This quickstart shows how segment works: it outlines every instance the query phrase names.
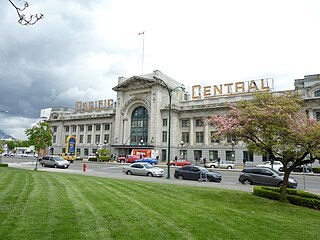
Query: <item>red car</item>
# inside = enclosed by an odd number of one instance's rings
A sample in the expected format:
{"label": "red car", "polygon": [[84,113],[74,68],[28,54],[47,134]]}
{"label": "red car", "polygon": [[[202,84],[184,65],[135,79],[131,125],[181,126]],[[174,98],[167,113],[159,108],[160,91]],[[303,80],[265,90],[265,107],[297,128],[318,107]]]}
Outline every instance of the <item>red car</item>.
{"label": "red car", "polygon": [[177,159],[179,160],[172,161],[170,162],[170,166],[181,166],[192,165],[192,162],[191,162],[187,160],[181,159]]}

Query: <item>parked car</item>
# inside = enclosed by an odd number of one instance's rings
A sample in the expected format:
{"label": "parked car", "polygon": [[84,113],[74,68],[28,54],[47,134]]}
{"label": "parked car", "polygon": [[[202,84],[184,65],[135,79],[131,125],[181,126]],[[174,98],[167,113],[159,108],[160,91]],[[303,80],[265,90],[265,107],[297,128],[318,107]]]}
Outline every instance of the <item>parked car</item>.
{"label": "parked car", "polygon": [[170,161],[170,166],[181,166],[192,165],[192,162],[189,161],[184,159],[177,159],[179,160]]}
{"label": "parked car", "polygon": [[129,166],[124,166],[122,171],[128,175],[135,175],[152,176],[150,177],[155,176],[162,177],[165,173],[164,169],[157,167],[155,167],[150,164],[146,162],[137,162],[139,163],[134,163]]}
{"label": "parked car", "polygon": [[[282,185],[283,181],[283,174],[278,171],[277,170],[265,167],[247,167],[242,170],[238,179],[242,184],[259,185],[270,186],[279,187]],[[289,177],[288,182],[288,187],[292,188],[296,188],[298,184],[297,180],[291,177]]]}
{"label": "parked car", "polygon": [[127,155],[126,157],[124,156],[120,156],[117,158],[117,162],[122,163],[134,163],[136,160],[140,160],[141,159],[140,155]]}
{"label": "parked car", "polygon": [[233,161],[220,161],[220,163],[216,161],[212,161],[214,162],[207,162],[205,163],[205,167],[210,168],[216,168],[220,167],[218,168],[232,169],[236,166],[235,165]]}
{"label": "parked car", "polygon": [[38,154],[36,153],[25,153],[21,155],[21,157],[28,158],[37,158]]}
{"label": "parked car", "polygon": [[157,165],[158,164],[158,160],[153,158],[141,158],[143,159],[134,160],[135,164],[137,162],[146,162],[152,165]]}
{"label": "parked car", "polygon": [[[301,172],[307,173],[311,173],[312,171],[312,167],[308,166],[298,165],[300,166],[297,166],[294,168],[292,172],[299,172],[303,173]],[[279,170],[280,172],[284,172],[284,168],[282,166]]]}
{"label": "parked car", "polygon": [[47,167],[62,168],[68,168],[70,165],[69,161],[66,160],[60,156],[51,155],[47,155],[42,158],[40,162],[43,167]]}
{"label": "parked car", "polygon": [[278,171],[279,171],[280,168],[284,166],[283,165],[280,161],[274,161],[273,166],[272,167],[271,161],[267,161],[265,162],[264,162],[261,164],[256,165],[256,167],[265,167],[272,168]]}
{"label": "parked car", "polygon": [[88,156],[88,161],[97,161],[97,155],[93,153]]}
{"label": "parked car", "polygon": [[221,182],[222,178],[220,173],[216,172],[212,172],[207,169],[203,167],[191,165],[188,165],[184,166],[175,170],[174,177],[181,180],[198,180],[196,181],[202,180],[203,176],[205,176],[208,181],[213,182]]}

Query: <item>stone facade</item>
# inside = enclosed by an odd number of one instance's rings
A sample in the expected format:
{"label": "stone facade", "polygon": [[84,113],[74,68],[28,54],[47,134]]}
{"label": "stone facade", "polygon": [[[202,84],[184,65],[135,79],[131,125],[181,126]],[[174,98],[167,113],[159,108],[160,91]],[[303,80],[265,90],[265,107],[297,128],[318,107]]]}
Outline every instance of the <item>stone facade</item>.
{"label": "stone facade", "polygon": [[[257,164],[268,159],[261,156],[252,155],[248,153],[243,143],[237,142],[232,139],[217,139],[213,137],[216,130],[211,126],[205,124],[205,119],[214,114],[225,114],[228,108],[226,104],[252,98],[252,93],[246,92],[239,94],[229,94],[197,99],[192,99],[190,93],[186,92],[184,85],[156,70],[149,74],[127,78],[119,77],[117,86],[112,89],[118,94],[114,103],[106,105],[101,102],[88,104],[86,111],[78,111],[68,108],[52,108],[46,119],[54,131],[53,145],[47,150],[52,154],[64,153],[66,147],[65,139],[70,135],[75,136],[77,140],[76,147],[78,155],[84,158],[102,148],[110,149],[113,155],[130,154],[131,150],[137,148],[148,148],[158,150],[160,161],[167,161],[169,114],[171,114],[170,149],[170,158],[185,158],[189,160],[202,159],[213,160],[217,159],[233,161],[238,165],[242,164],[244,159],[253,164]],[[290,91],[296,91],[304,97],[304,109],[310,118],[316,118],[320,121],[320,75],[309,75],[302,79],[295,80],[295,89]],[[284,91],[273,93],[283,95]],[[170,101],[169,94],[171,94],[171,111],[170,108]]]}

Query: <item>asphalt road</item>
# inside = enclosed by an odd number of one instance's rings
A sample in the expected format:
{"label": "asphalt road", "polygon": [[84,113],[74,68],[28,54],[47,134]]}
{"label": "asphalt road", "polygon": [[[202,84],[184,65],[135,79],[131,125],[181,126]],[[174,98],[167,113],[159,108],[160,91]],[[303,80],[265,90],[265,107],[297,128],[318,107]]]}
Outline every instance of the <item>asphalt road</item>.
{"label": "asphalt road", "polygon": [[[163,178],[126,175],[122,171],[122,167],[128,164],[110,163],[101,163],[82,161],[76,161],[67,169],[57,169],[39,166],[38,167],[39,172],[40,171],[63,172],[64,173],[103,177],[110,178],[133,180],[164,183],[169,184],[174,184],[196,186],[217,188],[252,192],[253,186],[244,185],[238,182],[238,177],[241,169],[234,169],[230,170],[220,169],[211,169],[214,171],[219,171],[222,175],[222,183],[192,181],[184,180],[178,180],[174,178],[175,167],[170,167],[170,174],[171,178],[167,180],[167,174]],[[291,175],[299,181],[298,189],[302,189],[313,193],[320,194],[320,174],[306,174],[299,173]],[[2,163],[8,163],[10,167],[28,169],[35,169],[36,159],[30,158],[18,158],[2,157]],[[160,163],[159,167],[164,168],[167,172],[167,166]],[[83,164],[85,163],[87,167],[85,173],[83,170]]]}

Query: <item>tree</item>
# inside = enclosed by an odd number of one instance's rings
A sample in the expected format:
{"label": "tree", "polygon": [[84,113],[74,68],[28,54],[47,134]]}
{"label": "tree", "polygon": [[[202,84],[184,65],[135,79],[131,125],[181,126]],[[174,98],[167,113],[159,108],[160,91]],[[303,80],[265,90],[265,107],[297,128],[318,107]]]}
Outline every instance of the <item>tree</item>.
{"label": "tree", "polygon": [[40,150],[52,145],[52,132],[48,124],[48,123],[43,122],[39,122],[31,128],[25,130],[25,133],[28,138],[30,144],[33,145],[38,154],[36,163],[35,170],[37,170],[38,163],[40,154]]}
{"label": "tree", "polygon": [[232,135],[237,137],[245,143],[249,151],[260,155],[269,156],[271,161],[278,161],[282,162],[284,169],[284,180],[280,189],[281,199],[286,200],[286,191],[289,175],[296,166],[311,163],[320,158],[320,124],[313,119],[308,119],[305,113],[302,112],[302,100],[300,100],[298,95],[290,93],[279,95],[273,94],[269,93],[256,93],[253,99],[242,101],[237,104],[229,106],[229,113],[224,116],[213,116],[209,119],[209,123],[216,125],[220,135]]}
{"label": "tree", "polygon": [[9,1],[14,8],[15,8],[19,18],[18,22],[22,25],[26,25],[25,26],[29,25],[33,25],[39,20],[44,18],[44,16],[42,13],[33,15],[33,14],[30,15],[28,19],[25,14],[21,13],[26,10],[27,7],[29,7],[29,5],[27,1],[24,1],[24,3],[23,8],[19,8],[16,4],[14,4],[12,0],[9,0]]}
{"label": "tree", "polygon": [[0,164],[2,164],[2,154],[4,151],[3,147],[0,143]]}

